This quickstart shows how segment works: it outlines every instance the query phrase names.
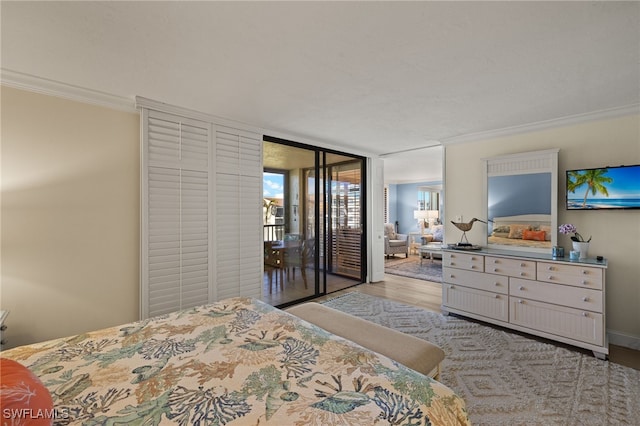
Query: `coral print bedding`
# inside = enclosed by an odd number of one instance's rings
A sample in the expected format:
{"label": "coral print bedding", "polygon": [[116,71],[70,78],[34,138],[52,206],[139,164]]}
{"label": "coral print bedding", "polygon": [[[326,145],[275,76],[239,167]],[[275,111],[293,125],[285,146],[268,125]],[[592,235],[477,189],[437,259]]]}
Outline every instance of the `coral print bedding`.
{"label": "coral print bedding", "polygon": [[38,377],[52,395],[54,424],[115,425],[125,424],[234,425],[450,425],[469,424],[464,402],[444,385],[260,301],[246,298],[235,298],[127,325],[3,351],[1,356],[18,361]]}

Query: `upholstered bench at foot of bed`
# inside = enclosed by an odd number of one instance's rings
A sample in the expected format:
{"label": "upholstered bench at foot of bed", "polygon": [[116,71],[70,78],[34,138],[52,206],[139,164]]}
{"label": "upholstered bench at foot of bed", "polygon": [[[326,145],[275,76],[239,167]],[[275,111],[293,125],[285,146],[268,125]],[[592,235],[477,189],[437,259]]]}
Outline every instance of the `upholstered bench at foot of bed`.
{"label": "upholstered bench at foot of bed", "polygon": [[444,351],[438,346],[426,341],[342,312],[314,302],[310,302],[290,307],[286,311],[300,318],[320,327],[329,332],[356,343],[368,349],[388,357],[401,364],[425,375],[438,379],[440,371],[440,364],[445,356]]}

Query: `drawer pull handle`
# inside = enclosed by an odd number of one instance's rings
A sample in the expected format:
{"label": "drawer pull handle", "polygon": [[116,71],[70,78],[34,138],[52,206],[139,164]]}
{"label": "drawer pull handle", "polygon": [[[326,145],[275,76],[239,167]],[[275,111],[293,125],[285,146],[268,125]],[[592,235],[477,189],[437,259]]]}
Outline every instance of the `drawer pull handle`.
{"label": "drawer pull handle", "polygon": [[582,280],[582,282],[580,282],[584,285],[587,285],[587,281],[586,280]]}
{"label": "drawer pull handle", "polygon": [[495,299],[499,299],[500,297],[500,296],[496,294],[495,297]]}
{"label": "drawer pull handle", "polygon": [[548,268],[546,268],[550,271],[553,271],[554,270],[553,266],[548,266]]}
{"label": "drawer pull handle", "polygon": [[475,258],[477,257],[472,256],[471,259],[472,261],[477,259]]}
{"label": "drawer pull handle", "polygon": [[589,298],[586,296],[582,298],[582,301],[587,302],[589,301]]}
{"label": "drawer pull handle", "polygon": [[582,273],[586,275],[587,273],[588,275],[588,271],[587,270],[583,270]]}
{"label": "drawer pull handle", "polygon": [[521,263],[520,265],[521,267],[525,267],[527,265],[525,263]]}
{"label": "drawer pull handle", "polygon": [[549,280],[553,280],[554,279],[553,276],[549,275],[548,278]]}
{"label": "drawer pull handle", "polygon": [[454,266],[456,264],[454,262],[450,262],[450,266]]}
{"label": "drawer pull handle", "polygon": [[471,265],[471,269],[476,269],[476,265]]}
{"label": "drawer pull handle", "polygon": [[455,288],[454,285],[450,285],[449,287],[450,289],[454,289]]}
{"label": "drawer pull handle", "polygon": [[494,284],[495,286],[499,286],[501,284],[499,282],[495,282]]}
{"label": "drawer pull handle", "polygon": [[584,317],[588,317],[588,313],[587,312],[583,312],[582,315]]}
{"label": "drawer pull handle", "polygon": [[456,277],[452,274],[450,274],[450,278],[454,278]]}
{"label": "drawer pull handle", "polygon": [[524,304],[524,301],[522,300],[518,300],[519,305],[520,304]]}
{"label": "drawer pull handle", "polygon": [[524,287],[523,286],[519,286],[519,288],[517,288],[521,291],[524,291]]}
{"label": "drawer pull handle", "polygon": [[521,272],[520,274],[521,276],[525,276],[527,274],[525,272]]}
{"label": "drawer pull handle", "polygon": [[498,272],[498,270],[499,269],[495,268],[494,267],[493,272]]}

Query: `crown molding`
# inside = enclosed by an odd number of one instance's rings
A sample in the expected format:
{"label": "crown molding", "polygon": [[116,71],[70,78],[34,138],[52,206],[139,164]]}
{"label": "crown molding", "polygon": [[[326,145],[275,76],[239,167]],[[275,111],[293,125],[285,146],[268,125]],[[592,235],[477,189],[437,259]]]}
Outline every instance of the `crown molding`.
{"label": "crown molding", "polygon": [[0,83],[5,86],[66,99],[109,108],[129,112],[137,112],[135,105],[135,99],[117,96],[107,93],[89,89],[39,77],[14,71],[10,69],[0,68]]}
{"label": "crown molding", "polygon": [[212,123],[219,126],[224,126],[252,133],[263,134],[263,129],[243,122],[232,120],[206,113],[186,108],[147,98],[140,96],[135,96],[135,105],[137,109],[144,108],[150,109],[166,113],[189,118],[206,122]]}
{"label": "crown molding", "polygon": [[564,117],[527,124],[482,132],[468,134],[442,139],[441,141],[443,145],[473,142],[527,133],[589,122],[621,117],[631,115],[640,114],[640,103],[636,103],[629,105]]}
{"label": "crown molding", "polygon": [[[109,108],[129,112],[138,112],[138,102],[143,104],[155,102],[140,97],[136,98],[123,97],[35,76],[0,67],[0,84],[5,86]],[[628,105],[532,123],[487,131],[461,135],[443,139],[438,141],[429,141],[429,146],[419,147],[401,151],[378,154],[361,150],[360,155],[385,157],[392,156],[406,152],[428,148],[440,144],[441,146],[485,140],[573,125],[588,122],[615,118],[629,115],[640,114],[640,102]],[[271,130],[223,119],[216,117],[216,121],[223,122],[228,125],[241,124],[256,131],[290,138],[294,135],[272,129]],[[167,105],[157,101],[156,106],[161,110],[168,109]],[[333,144],[327,142],[325,147],[331,149]],[[210,114],[198,113],[210,118]],[[295,138],[300,139],[302,135],[295,135]],[[341,152],[346,147],[340,147]]]}

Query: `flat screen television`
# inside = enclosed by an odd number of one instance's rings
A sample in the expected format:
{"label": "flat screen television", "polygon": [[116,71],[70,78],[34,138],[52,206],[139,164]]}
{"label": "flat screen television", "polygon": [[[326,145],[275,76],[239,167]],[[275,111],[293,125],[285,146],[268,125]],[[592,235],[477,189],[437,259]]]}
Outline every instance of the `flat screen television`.
{"label": "flat screen television", "polygon": [[570,170],[566,170],[566,210],[639,209],[640,209],[640,165],[623,166]]}

